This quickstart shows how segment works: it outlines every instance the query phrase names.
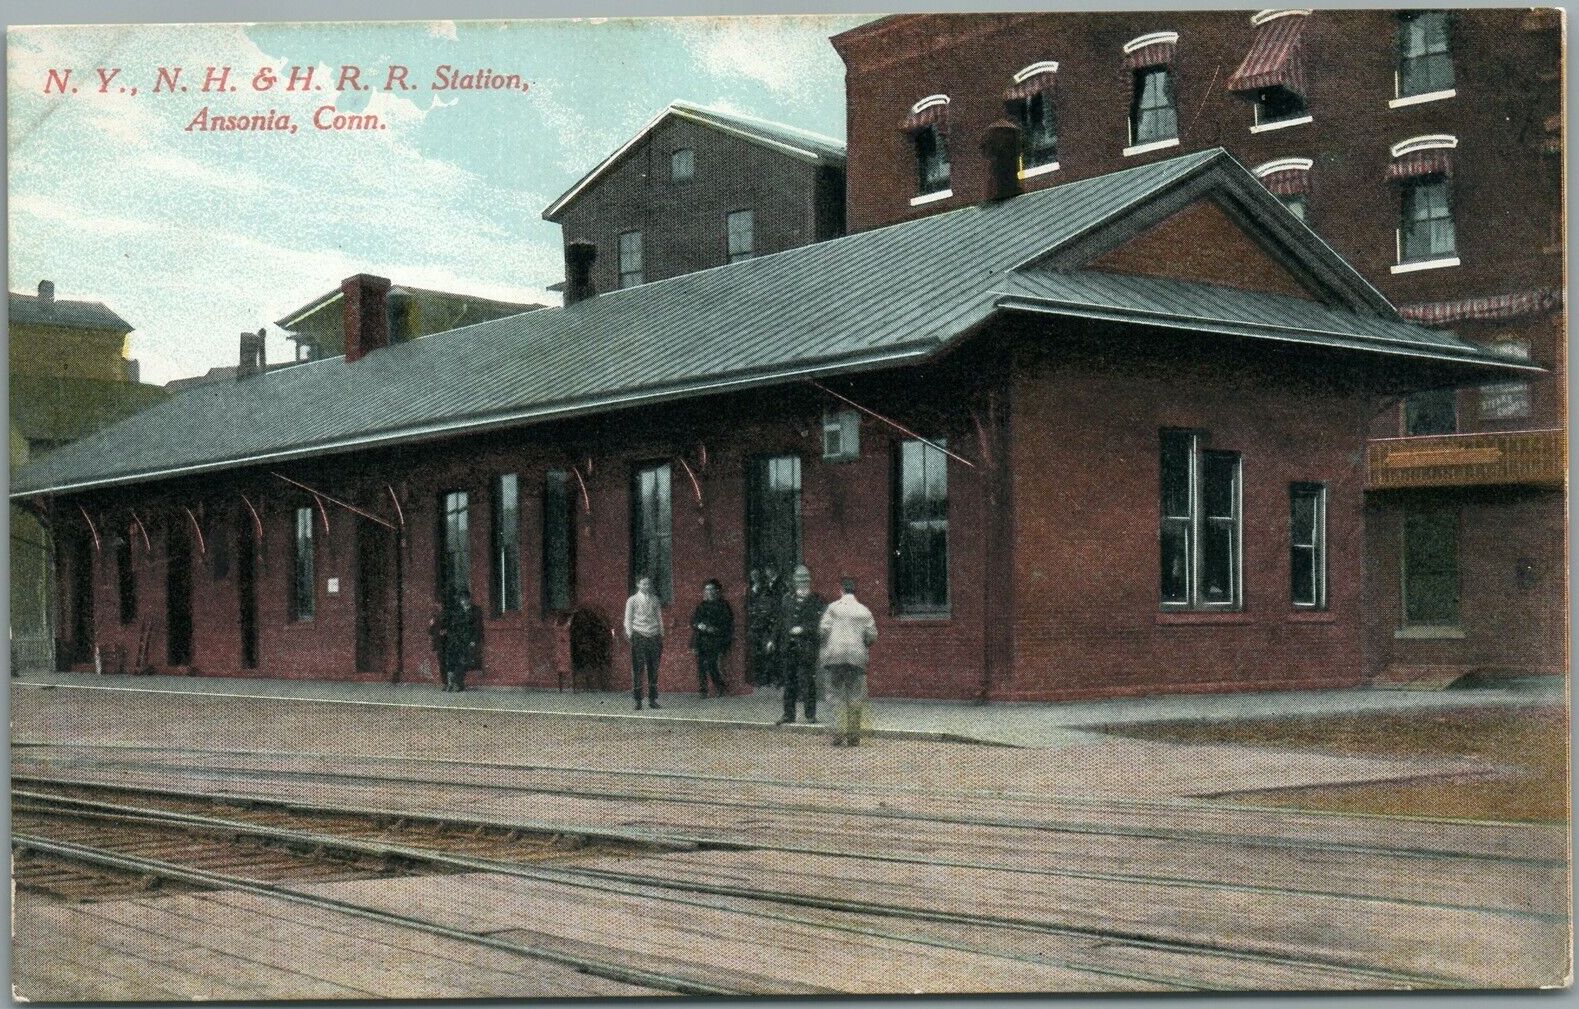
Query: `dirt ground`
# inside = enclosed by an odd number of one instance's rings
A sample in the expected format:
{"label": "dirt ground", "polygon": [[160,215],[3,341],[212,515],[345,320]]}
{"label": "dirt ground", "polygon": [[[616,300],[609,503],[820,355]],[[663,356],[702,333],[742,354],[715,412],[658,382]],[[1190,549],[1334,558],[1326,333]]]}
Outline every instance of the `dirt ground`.
{"label": "dirt ground", "polygon": [[1523,707],[1443,709],[1396,713],[1365,713],[1341,716],[1211,722],[1161,722],[1107,727],[1106,732],[1131,738],[1202,744],[1243,744],[1353,755],[1410,757],[1446,755],[1477,758],[1507,769],[1495,777],[1459,777],[1379,784],[1331,786],[1234,793],[1223,798],[1247,803],[1344,811],[1523,821],[1567,821],[1569,817],[1569,719],[1563,706],[1546,704]]}

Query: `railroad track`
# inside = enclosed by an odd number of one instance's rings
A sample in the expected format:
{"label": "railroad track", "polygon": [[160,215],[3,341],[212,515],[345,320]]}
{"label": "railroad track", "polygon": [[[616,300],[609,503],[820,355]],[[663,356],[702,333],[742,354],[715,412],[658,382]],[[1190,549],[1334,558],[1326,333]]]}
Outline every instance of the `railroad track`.
{"label": "railroad track", "polygon": [[[887,902],[675,878],[671,875],[545,863],[566,853],[565,832],[525,838],[520,829],[469,821],[440,821],[387,812],[322,808],[307,811],[298,804],[251,802],[243,809],[231,798],[166,793],[142,797],[140,806],[88,797],[127,789],[86,788],[79,782],[55,782],[53,793],[29,788],[14,793],[13,847],[20,853],[85,866],[98,875],[121,873],[145,887],[151,879],[169,885],[268,894],[447,936],[474,936],[438,923],[300,892],[292,886],[325,879],[362,879],[393,874],[488,873],[528,879],[540,884],[631,895],[874,938],[912,942],[955,951],[1006,955],[968,942],[856,922],[925,923],[963,936],[982,928],[1097,941],[1120,963],[1124,949],[1263,965],[1342,978],[1362,987],[1459,987],[1470,982],[1444,974],[1381,968],[1334,956],[1282,956],[1226,942],[1186,942],[1116,929],[1083,927],[1025,916],[963,913]],[[575,966],[598,976],[686,994],[722,994],[727,989],[699,978],[630,970],[629,966],[582,958]],[[1142,982],[1160,988],[1207,990],[1222,987],[1185,974],[1150,974],[1101,963],[1021,957],[1075,971]],[[693,839],[649,837],[642,843],[582,835],[581,854],[616,855],[624,851],[685,851],[699,848]],[[235,867],[236,844],[270,851],[272,858],[248,863],[249,876],[216,870]],[[543,951],[490,939],[486,944],[530,956]],[[226,811],[223,817],[193,811],[204,807]],[[730,994],[765,992],[728,988]],[[806,918],[805,911],[835,913]]]}

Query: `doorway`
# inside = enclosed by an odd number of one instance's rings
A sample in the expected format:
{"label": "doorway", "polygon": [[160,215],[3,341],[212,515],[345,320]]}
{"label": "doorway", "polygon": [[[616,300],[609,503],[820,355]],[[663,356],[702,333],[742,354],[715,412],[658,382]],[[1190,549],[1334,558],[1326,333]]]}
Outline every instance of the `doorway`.
{"label": "doorway", "polygon": [[70,621],[71,635],[68,648],[64,650],[70,664],[84,664],[93,662],[94,624],[94,594],[93,590],[94,552],[92,540],[82,535],[71,540],[70,561],[71,592],[70,597],[71,612]]}
{"label": "doorway", "polygon": [[254,526],[247,516],[239,516],[236,555],[241,663],[244,669],[256,669],[258,665],[258,604],[256,571],[257,565],[257,540]]}
{"label": "doorway", "polygon": [[173,667],[190,666],[193,658],[192,561],[190,540],[185,526],[176,518],[172,518],[166,530],[166,549],[167,563],[166,586],[167,630],[167,665]]}
{"label": "doorway", "polygon": [[378,523],[362,518],[357,523],[356,609],[356,668],[360,673],[387,673],[389,669],[390,647],[394,608],[392,604],[391,592],[394,582],[392,565],[396,555],[393,532]]}

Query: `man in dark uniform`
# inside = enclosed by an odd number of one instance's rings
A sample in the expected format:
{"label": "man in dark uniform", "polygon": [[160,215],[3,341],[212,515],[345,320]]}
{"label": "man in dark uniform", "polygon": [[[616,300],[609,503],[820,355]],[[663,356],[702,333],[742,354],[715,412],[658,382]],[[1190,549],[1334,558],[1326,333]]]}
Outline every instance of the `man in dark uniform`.
{"label": "man in dark uniform", "polygon": [[784,597],[778,636],[775,645],[784,686],[783,716],[777,724],[793,723],[796,719],[796,700],[801,699],[807,722],[815,723],[818,695],[817,662],[820,645],[819,625],[827,603],[811,590],[811,574],[806,566],[798,565],[794,574],[794,592]]}
{"label": "man in dark uniform", "polygon": [[782,601],[775,570],[769,565],[766,575],[757,569],[752,569],[746,604],[746,613],[750,652],[751,682],[757,686],[771,686],[777,683],[775,656],[773,650]]}
{"label": "man in dark uniform", "polygon": [[482,640],[482,611],[473,604],[468,590],[461,589],[445,621],[446,669],[449,679],[449,690],[464,692],[466,672],[481,668]]}
{"label": "man in dark uniform", "polygon": [[697,670],[700,696],[706,699],[710,681],[716,696],[722,697],[727,689],[720,667],[720,656],[732,645],[734,630],[734,616],[730,605],[722,597],[722,585],[715,579],[710,579],[704,586],[704,597],[693,613],[691,646],[697,655]]}

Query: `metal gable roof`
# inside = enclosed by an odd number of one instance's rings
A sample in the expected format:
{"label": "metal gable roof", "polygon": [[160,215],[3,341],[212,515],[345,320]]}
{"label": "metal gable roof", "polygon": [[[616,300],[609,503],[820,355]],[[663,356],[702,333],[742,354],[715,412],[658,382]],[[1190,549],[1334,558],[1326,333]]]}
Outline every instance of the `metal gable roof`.
{"label": "metal gable roof", "polygon": [[[16,473],[13,494],[79,489],[421,439],[908,361],[928,357],[997,310],[1007,282],[1035,283],[1008,272],[1206,171],[1248,174],[1224,152],[1207,151],[1043,190],[999,203],[974,206],[602,295],[567,308],[547,309],[487,322],[376,351],[351,365],[337,357],[230,383],[199,386]],[[1398,341],[1436,342],[1453,338],[1394,320]],[[1352,328],[1374,325],[1381,317],[1332,310]],[[1271,211],[1288,216],[1269,194]]]}
{"label": "metal gable roof", "polygon": [[843,166],[846,161],[846,149],[844,143],[832,137],[783,124],[676,100],[658,114],[633,136],[584,175],[569,189],[550,204],[542,213],[543,219],[551,221],[590,185],[665,121],[671,118],[681,118],[720,130],[802,160]]}

